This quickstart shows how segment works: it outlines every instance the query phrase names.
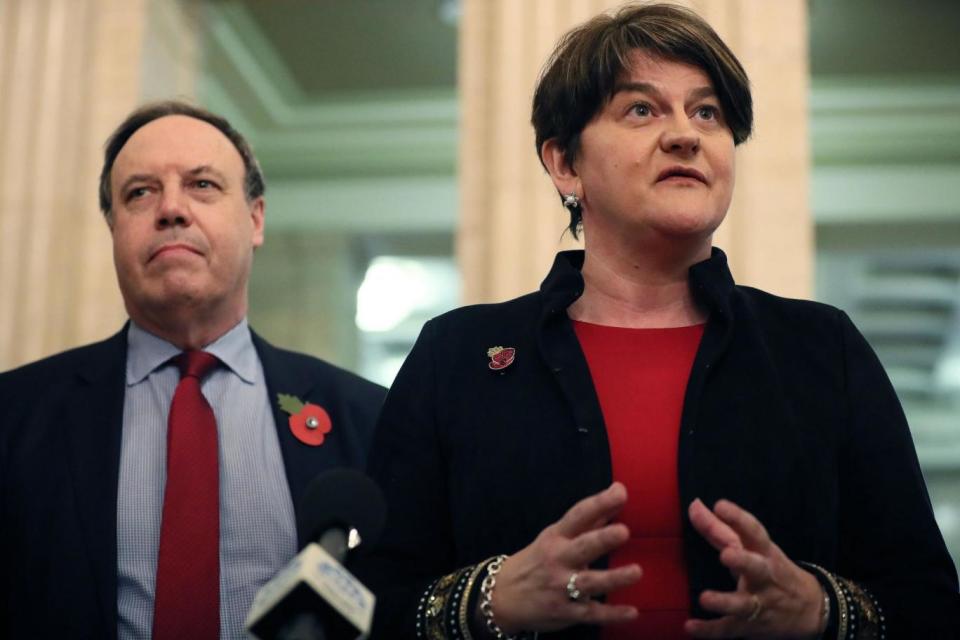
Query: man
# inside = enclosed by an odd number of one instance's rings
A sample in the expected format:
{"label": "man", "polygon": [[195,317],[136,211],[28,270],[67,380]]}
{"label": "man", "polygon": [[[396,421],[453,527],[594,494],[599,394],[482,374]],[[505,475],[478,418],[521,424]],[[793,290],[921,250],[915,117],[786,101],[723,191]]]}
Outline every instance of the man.
{"label": "man", "polygon": [[252,332],[247,326],[247,286],[254,251],[264,240],[264,182],[248,144],[223,118],[181,102],[168,102],[145,107],[128,116],[107,142],[100,186],[101,206],[111,232],[118,283],[131,321],[117,334],[103,342],[72,350],[0,375],[0,637],[141,638],[241,638],[243,622],[255,592],[294,555],[298,547],[295,520],[298,500],[309,479],[334,466],[362,467],[384,389],[314,358],[277,349]]}

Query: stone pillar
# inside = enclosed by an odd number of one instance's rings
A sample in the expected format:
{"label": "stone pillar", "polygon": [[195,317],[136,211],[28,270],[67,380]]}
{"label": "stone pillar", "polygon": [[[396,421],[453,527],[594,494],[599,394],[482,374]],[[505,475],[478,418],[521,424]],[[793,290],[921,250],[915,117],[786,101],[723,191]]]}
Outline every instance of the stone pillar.
{"label": "stone pillar", "polygon": [[809,199],[811,164],[809,136],[809,83],[807,9],[804,0],[769,2],[762,0],[697,0],[688,4],[707,19],[730,46],[743,64],[751,81],[755,116],[754,136],[737,150],[737,184],[729,216],[715,235],[714,243],[727,251],[735,278],[742,284],[749,284],[780,295],[807,298],[813,295],[814,267],[814,225]]}
{"label": "stone pillar", "polygon": [[277,345],[319,356],[339,366],[355,370],[358,364],[358,332],[355,321],[356,309],[356,294],[362,275],[357,272],[351,256],[351,235],[323,229],[315,230],[268,230],[265,243],[255,252],[250,284],[250,300],[256,300],[249,313],[251,325]]}
{"label": "stone pillar", "polygon": [[[152,77],[145,75],[144,44],[152,15],[185,16],[178,3],[162,3],[157,0],[5,0],[0,3],[0,209],[0,359],[0,371],[115,332],[125,318],[114,274],[110,236],[97,205],[97,185],[105,137],[145,95],[144,86],[157,86]],[[184,72],[174,75],[180,95],[190,94]],[[179,59],[153,63],[183,68]],[[175,30],[182,39],[190,30]]]}
{"label": "stone pillar", "polygon": [[[559,249],[575,246],[568,234],[560,239],[568,218],[548,178],[538,162],[529,118],[533,89],[540,70],[561,33],[598,13],[622,4],[606,0],[463,0],[460,49],[461,146],[459,158],[461,198],[457,251],[464,278],[464,303],[503,300],[536,288]],[[737,187],[728,219],[716,234],[715,243],[727,250],[735,276],[742,282],[788,296],[810,296],[812,281],[812,223],[808,203],[809,152],[807,138],[807,56],[806,9],[803,0],[698,0],[685,3],[706,18],[737,54],[752,80],[756,117],[755,137],[738,151]]]}

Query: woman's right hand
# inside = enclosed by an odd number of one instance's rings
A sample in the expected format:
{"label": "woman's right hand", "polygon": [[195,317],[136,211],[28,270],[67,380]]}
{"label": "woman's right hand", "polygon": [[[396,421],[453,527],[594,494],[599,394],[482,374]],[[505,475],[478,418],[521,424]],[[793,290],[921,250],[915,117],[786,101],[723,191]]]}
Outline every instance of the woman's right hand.
{"label": "woman's right hand", "polygon": [[[545,632],[562,629],[577,624],[605,624],[633,620],[638,611],[632,606],[604,604],[592,598],[637,582],[642,576],[641,568],[634,564],[606,570],[594,570],[587,568],[590,563],[616,549],[628,539],[629,531],[623,523],[608,524],[621,510],[627,499],[626,488],[616,481],[606,490],[583,499],[570,508],[561,519],[545,528],[531,544],[505,560],[497,577],[491,604],[495,620],[506,635],[527,631]],[[581,595],[577,602],[568,598],[567,585],[572,573],[577,573],[575,584]]]}

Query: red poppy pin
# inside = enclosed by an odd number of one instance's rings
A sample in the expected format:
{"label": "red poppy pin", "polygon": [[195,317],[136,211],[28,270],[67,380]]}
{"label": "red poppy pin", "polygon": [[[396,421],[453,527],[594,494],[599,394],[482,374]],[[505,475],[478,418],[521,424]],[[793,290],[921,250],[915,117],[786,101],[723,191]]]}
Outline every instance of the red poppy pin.
{"label": "red poppy pin", "polygon": [[292,433],[299,441],[311,446],[322,446],[326,434],[332,430],[331,420],[327,411],[318,405],[310,403],[305,403],[295,396],[284,394],[278,394],[278,402],[281,410],[289,414],[289,425]]}
{"label": "red poppy pin", "polygon": [[492,370],[499,371],[509,366],[514,362],[516,349],[512,347],[495,346],[487,349],[487,356],[491,359],[487,366]]}

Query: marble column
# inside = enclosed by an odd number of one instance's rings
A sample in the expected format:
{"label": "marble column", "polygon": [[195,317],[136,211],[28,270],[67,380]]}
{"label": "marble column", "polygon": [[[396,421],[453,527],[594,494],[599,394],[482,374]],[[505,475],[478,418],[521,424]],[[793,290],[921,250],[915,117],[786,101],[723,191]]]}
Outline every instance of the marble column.
{"label": "marble column", "polygon": [[[190,95],[191,47],[144,47],[166,39],[189,40],[192,30],[188,5],[157,0],[3,0],[0,9],[0,261],[0,370],[111,334],[126,318],[115,281],[109,232],[97,207],[97,187],[104,140],[125,115],[147,96]],[[159,20],[177,25],[165,32],[156,29]],[[163,75],[155,70],[165,68],[179,70]]]}

